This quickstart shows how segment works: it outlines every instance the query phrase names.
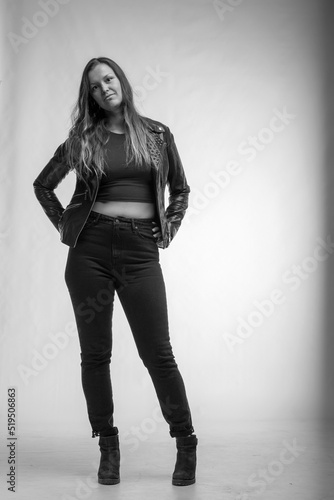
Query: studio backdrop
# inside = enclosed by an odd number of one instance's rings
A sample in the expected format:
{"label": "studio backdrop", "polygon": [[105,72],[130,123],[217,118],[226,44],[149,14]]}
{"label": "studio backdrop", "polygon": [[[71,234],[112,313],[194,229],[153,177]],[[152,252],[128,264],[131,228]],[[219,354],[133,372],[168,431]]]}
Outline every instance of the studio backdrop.
{"label": "studio backdrop", "polygon": [[[323,415],[326,332],[326,277],[334,258],[333,245],[326,216],[328,205],[326,167],[325,87],[324,12],[321,2],[313,0],[113,0],[6,0],[1,3],[2,42],[1,51],[1,217],[0,238],[2,275],[1,298],[1,399],[5,402],[8,387],[16,387],[18,428],[20,433],[90,433],[80,376],[80,352],[73,312],[64,278],[68,247],[60,242],[59,235],[38,204],[31,184],[68,134],[83,68],[94,56],[106,56],[116,61],[124,70],[135,91],[136,106],[141,114],[165,123],[173,133],[191,189],[189,207],[182,226],[168,249],[159,251],[167,289],[171,341],[187,390],[196,429],[204,429],[232,420],[313,419]],[[115,403],[115,422],[124,434],[137,425],[149,433],[162,428],[166,432],[150,377],[140,359],[121,305],[116,297],[113,325],[113,353],[111,366]],[[55,191],[64,206],[68,204],[75,185],[75,175],[71,172]],[[333,415],[333,404],[326,404],[326,416]],[[3,411],[1,429],[7,427]]]}

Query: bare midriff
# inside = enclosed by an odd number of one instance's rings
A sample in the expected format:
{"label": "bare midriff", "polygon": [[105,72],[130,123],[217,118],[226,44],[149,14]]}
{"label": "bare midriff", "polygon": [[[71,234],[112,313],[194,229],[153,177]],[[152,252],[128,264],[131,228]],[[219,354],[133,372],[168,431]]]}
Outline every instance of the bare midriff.
{"label": "bare midriff", "polygon": [[138,202],[118,201],[109,201],[107,202],[97,202],[93,205],[92,210],[99,213],[113,217],[118,217],[116,216],[131,218],[155,218],[156,212],[155,204],[153,203]]}

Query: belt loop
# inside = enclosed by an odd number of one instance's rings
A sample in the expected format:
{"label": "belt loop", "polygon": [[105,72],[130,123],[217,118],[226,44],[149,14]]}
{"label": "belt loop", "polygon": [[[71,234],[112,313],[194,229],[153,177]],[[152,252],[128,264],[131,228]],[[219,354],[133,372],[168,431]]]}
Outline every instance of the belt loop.
{"label": "belt loop", "polygon": [[133,232],[135,232],[136,227],[135,224],[134,220],[135,219],[131,218],[131,227]]}

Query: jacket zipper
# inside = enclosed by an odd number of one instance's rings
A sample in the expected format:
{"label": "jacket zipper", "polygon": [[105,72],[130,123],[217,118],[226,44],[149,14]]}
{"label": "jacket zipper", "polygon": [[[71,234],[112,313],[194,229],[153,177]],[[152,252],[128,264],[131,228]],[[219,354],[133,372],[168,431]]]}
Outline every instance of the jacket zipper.
{"label": "jacket zipper", "polygon": [[81,206],[81,203],[75,203],[77,204],[73,204],[66,207],[66,211],[67,210],[74,208],[78,206]]}
{"label": "jacket zipper", "polygon": [[[95,193],[94,198],[91,205],[90,209],[86,218],[76,238],[74,243],[74,247],[76,246],[77,242],[78,239],[83,229],[83,228],[87,221],[90,213],[95,202],[97,195],[99,187],[99,185],[98,185]],[[88,189],[87,191],[86,189],[84,198],[86,201],[87,195]]]}

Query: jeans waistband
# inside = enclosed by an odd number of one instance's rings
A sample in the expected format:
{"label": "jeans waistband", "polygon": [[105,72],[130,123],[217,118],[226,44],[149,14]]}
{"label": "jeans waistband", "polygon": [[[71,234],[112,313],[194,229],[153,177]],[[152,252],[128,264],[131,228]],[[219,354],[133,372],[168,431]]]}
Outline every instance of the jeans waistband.
{"label": "jeans waistband", "polygon": [[156,222],[158,221],[154,218],[131,218],[120,216],[109,216],[92,210],[89,215],[89,218],[92,219],[105,222],[110,223],[110,224],[119,222],[122,223],[127,223],[132,225],[135,224],[152,224],[152,222]]}

